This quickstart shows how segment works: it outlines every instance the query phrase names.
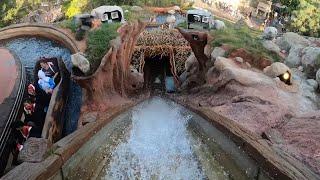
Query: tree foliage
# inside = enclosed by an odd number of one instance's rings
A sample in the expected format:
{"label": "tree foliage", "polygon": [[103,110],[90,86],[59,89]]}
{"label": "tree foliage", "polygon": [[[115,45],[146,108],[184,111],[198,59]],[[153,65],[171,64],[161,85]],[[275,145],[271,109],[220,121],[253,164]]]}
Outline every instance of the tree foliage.
{"label": "tree foliage", "polygon": [[279,2],[284,5],[287,6],[286,12],[291,16],[291,20],[289,26],[289,27],[291,31],[300,32],[301,34],[319,37],[320,35],[320,0],[274,0],[274,2]]}
{"label": "tree foliage", "polygon": [[88,0],[72,0],[67,3],[66,2],[65,9],[65,13],[66,17],[70,18],[76,15],[81,13],[85,10],[88,5]]}
{"label": "tree foliage", "polygon": [[302,33],[306,35],[316,36],[319,37],[320,35],[320,1],[318,0],[300,0],[300,2],[296,9],[292,13],[292,19],[291,26],[293,30],[297,30]]}

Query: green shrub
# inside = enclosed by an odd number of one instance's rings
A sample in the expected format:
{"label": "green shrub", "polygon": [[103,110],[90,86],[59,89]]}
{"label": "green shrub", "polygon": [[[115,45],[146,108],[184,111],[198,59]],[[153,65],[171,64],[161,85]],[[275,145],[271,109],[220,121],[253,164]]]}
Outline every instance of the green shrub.
{"label": "green shrub", "polygon": [[179,23],[177,26],[181,28],[187,29],[187,22],[181,22],[183,23]]}
{"label": "green shrub", "polygon": [[101,28],[93,31],[89,32],[87,42],[87,52],[86,50],[87,57],[90,62],[91,66],[91,73],[95,71],[99,66],[101,62],[102,59],[107,52],[110,48],[110,44],[109,42],[114,39],[118,36],[117,30],[120,26],[122,24],[117,23],[114,23],[110,24],[103,24]]}
{"label": "green shrub", "polygon": [[87,1],[89,0],[73,0],[69,1],[68,0],[65,4],[64,2],[64,9],[63,7],[66,17],[71,18],[76,15],[82,13],[86,10],[87,7],[89,2]]}
{"label": "green shrub", "polygon": [[212,42],[213,47],[222,46],[220,45],[226,44],[230,46],[232,51],[232,49],[235,49],[243,48],[245,49],[249,52],[257,56],[264,57],[269,59],[275,62],[280,61],[280,57],[275,53],[269,51],[263,47],[261,39],[259,37],[262,33],[262,32],[250,29],[249,27],[245,26],[239,27],[241,28],[236,28],[235,25],[229,22],[225,22],[227,28],[226,28],[222,30],[215,30],[211,31],[211,35],[212,35],[214,39]]}
{"label": "green shrub", "polygon": [[73,22],[72,18],[68,19],[67,19],[58,23],[57,25],[62,28],[66,28],[71,30],[71,31],[75,33],[77,28],[76,24]]}

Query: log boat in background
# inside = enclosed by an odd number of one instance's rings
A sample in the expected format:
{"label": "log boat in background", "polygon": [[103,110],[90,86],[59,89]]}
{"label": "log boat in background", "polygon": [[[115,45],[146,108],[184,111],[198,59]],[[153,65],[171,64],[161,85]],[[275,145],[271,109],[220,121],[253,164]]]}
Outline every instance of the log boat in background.
{"label": "log boat in background", "polygon": [[2,174],[6,167],[8,160],[12,147],[10,142],[10,138],[12,134],[11,125],[17,119],[21,117],[22,111],[21,106],[25,90],[26,80],[26,76],[24,67],[18,58],[14,55],[8,49],[4,48],[0,48],[0,175]]}

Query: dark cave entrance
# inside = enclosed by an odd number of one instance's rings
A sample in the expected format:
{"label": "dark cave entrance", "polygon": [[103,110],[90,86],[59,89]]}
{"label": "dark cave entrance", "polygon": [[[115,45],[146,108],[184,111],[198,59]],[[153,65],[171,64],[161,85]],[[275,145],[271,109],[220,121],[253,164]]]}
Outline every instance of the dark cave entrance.
{"label": "dark cave entrance", "polygon": [[173,78],[173,75],[171,71],[170,57],[168,56],[164,56],[158,55],[153,57],[149,57],[145,59],[145,63],[143,68],[144,76],[144,87],[151,90],[152,91],[168,91],[168,87],[166,87],[166,83],[167,85],[170,78],[174,79]]}

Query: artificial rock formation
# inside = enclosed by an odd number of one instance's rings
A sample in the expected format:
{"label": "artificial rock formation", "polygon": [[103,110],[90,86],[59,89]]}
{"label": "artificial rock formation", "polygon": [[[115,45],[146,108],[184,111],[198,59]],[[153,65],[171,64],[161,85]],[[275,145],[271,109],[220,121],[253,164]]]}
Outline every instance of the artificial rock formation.
{"label": "artificial rock formation", "polygon": [[[306,97],[307,90],[302,87],[300,80],[293,79],[292,85],[288,85],[276,77],[280,74],[288,71],[287,67],[282,64],[277,63],[267,68],[269,69],[267,75],[256,69],[248,67],[245,62],[233,59],[218,57],[213,67],[210,68],[207,74],[206,84],[192,90],[192,94],[184,95],[176,95],[181,101],[196,107],[202,108],[209,112],[207,114],[216,113],[236,123],[242,127],[260,137],[266,138],[271,142],[270,146],[279,148],[283,151],[290,154],[311,167],[314,171],[319,172],[319,150],[320,145],[317,139],[319,139],[319,114],[317,104],[308,97]],[[290,72],[293,76],[297,72]]]}
{"label": "artificial rock formation", "polygon": [[194,74],[189,78],[187,78],[188,83],[185,83],[184,87],[189,88],[195,87],[193,86],[196,85],[200,85],[205,83],[205,75],[208,69],[207,65],[211,58],[206,55],[207,54],[205,50],[209,45],[209,42],[211,42],[212,38],[210,35],[204,32],[192,31],[187,31],[180,28],[178,28],[179,31],[182,35],[190,44],[190,46],[198,63],[198,73]]}
{"label": "artificial rock formation", "polygon": [[237,49],[231,52],[228,57],[231,58],[241,57],[245,62],[247,62],[254,67],[259,69],[262,70],[266,67],[271,65],[272,63],[272,61],[268,59],[261,56],[256,56],[253,54],[249,52],[245,49],[243,48],[239,48],[241,49]]}
{"label": "artificial rock formation", "polygon": [[88,73],[90,70],[90,63],[85,57],[82,53],[76,53],[71,56],[71,61],[74,67],[76,67],[81,70],[84,74]]}
{"label": "artificial rock formation", "polygon": [[85,103],[83,107],[87,107],[91,109],[99,110],[103,110],[110,106],[110,101],[120,103],[124,100],[136,90],[141,87],[141,75],[138,75],[136,71],[132,71],[130,65],[133,53],[137,39],[139,35],[144,29],[146,25],[145,23],[139,21],[129,24],[125,24],[118,29],[119,37],[114,40],[110,41],[111,48],[103,58],[99,67],[94,74],[88,77],[81,77],[73,74],[73,78],[85,91]]}

